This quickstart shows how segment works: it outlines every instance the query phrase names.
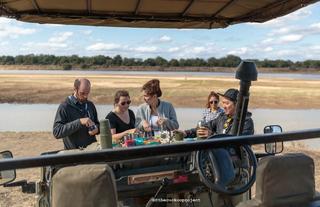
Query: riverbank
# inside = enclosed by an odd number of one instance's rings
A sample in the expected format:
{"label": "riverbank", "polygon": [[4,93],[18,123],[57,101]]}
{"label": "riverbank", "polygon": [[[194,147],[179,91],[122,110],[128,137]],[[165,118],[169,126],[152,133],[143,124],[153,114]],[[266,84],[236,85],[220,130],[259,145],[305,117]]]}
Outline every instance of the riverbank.
{"label": "riverbank", "polygon": [[[58,140],[54,138],[51,132],[0,132],[0,139],[2,144],[0,146],[0,151],[9,150],[13,152],[14,157],[25,157],[38,156],[43,152],[59,150],[63,148],[62,140]],[[26,194],[22,193],[20,187],[16,187],[8,188],[0,187],[0,206],[21,207],[30,206],[34,206],[35,202],[34,194]],[[301,142],[285,142],[285,152],[300,152],[305,153],[312,157],[315,162],[316,188],[319,192],[320,188],[320,151],[306,149]],[[17,181],[25,179],[29,182],[35,181],[39,180],[40,176],[40,168],[35,168],[33,169],[29,169],[17,170]],[[259,150],[263,147],[255,146],[255,150]]]}
{"label": "riverbank", "polygon": [[[141,94],[141,87],[144,83],[153,78],[160,78],[163,94],[162,99],[171,102],[176,107],[204,107],[208,93],[212,90],[222,93],[229,88],[239,88],[239,81],[232,77],[214,76],[214,74],[206,76],[188,75],[188,73],[182,73],[178,75],[162,74],[137,75],[137,74],[124,75],[120,74],[91,74],[85,72],[80,75],[89,78],[92,84],[92,90],[89,98],[96,104],[113,104],[113,97],[116,90],[125,89],[129,91],[134,105],[140,105],[143,101]],[[79,73],[64,73],[61,70],[61,74],[48,74],[26,73],[22,74],[16,73],[12,73],[0,74],[0,103],[60,103],[69,95],[73,92],[73,82],[75,78],[79,77]],[[319,109],[320,107],[318,100],[320,100],[320,80],[308,80],[304,79],[259,77],[258,81],[252,82],[252,86],[250,90],[250,101],[249,108],[291,109]]]}

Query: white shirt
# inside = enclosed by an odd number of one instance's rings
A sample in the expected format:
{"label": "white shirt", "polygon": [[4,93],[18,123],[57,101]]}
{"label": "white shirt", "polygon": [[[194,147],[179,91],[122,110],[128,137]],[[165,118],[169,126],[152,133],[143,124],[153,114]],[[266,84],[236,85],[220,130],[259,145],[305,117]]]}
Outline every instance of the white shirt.
{"label": "white shirt", "polygon": [[152,128],[157,128],[158,126],[157,122],[159,117],[155,115],[151,115],[150,120],[150,124]]}

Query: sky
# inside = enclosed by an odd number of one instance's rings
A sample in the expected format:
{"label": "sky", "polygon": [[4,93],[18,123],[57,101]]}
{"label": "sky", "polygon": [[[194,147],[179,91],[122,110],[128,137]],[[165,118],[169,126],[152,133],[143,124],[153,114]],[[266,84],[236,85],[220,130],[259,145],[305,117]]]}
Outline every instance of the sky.
{"label": "sky", "polygon": [[123,57],[134,58],[153,58],[159,56],[169,59],[192,58],[202,58],[206,59],[212,57],[220,58],[229,55],[236,55],[244,59],[280,59],[296,61],[301,61],[309,59],[320,60],[320,2],[318,2],[288,15],[263,23],[249,23],[233,25],[223,29],[152,29],[107,27],[75,26],[40,24],[19,22],[13,19],[4,18],[0,17],[0,55],[15,55],[38,54],[69,55],[89,56],[102,55],[113,57],[118,54]]}

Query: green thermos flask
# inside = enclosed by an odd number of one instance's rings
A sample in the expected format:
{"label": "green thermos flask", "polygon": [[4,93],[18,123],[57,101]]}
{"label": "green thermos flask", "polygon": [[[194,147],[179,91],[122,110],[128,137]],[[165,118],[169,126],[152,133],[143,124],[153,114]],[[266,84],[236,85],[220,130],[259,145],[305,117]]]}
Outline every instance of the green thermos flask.
{"label": "green thermos flask", "polygon": [[110,123],[108,119],[102,119],[104,120],[100,120],[100,141],[101,149],[113,148],[112,147],[112,137]]}

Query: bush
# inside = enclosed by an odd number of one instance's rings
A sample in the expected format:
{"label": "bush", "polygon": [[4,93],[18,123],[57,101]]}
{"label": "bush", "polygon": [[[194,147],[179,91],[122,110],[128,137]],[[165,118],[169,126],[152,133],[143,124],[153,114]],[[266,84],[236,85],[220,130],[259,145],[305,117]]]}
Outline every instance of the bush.
{"label": "bush", "polygon": [[85,64],[81,64],[80,67],[82,69],[89,69],[90,67],[90,65]]}
{"label": "bush", "polygon": [[64,65],[63,66],[63,70],[71,70],[72,69],[72,65],[70,64],[66,64]]}

